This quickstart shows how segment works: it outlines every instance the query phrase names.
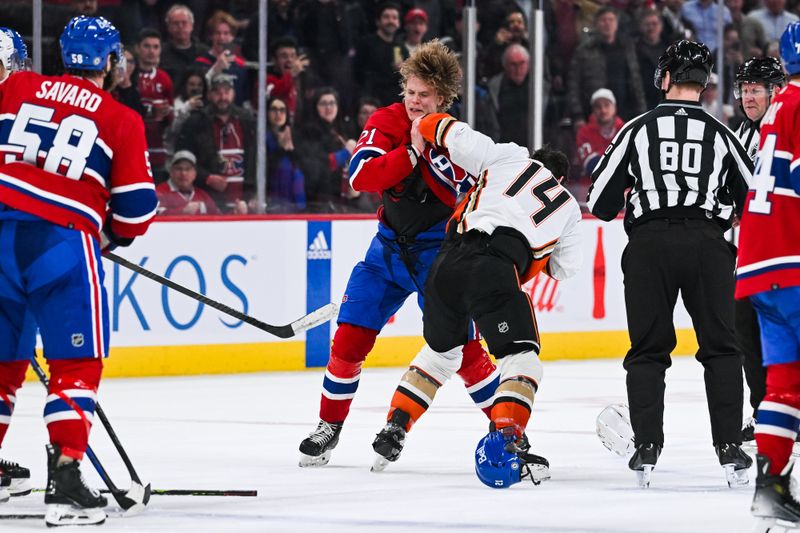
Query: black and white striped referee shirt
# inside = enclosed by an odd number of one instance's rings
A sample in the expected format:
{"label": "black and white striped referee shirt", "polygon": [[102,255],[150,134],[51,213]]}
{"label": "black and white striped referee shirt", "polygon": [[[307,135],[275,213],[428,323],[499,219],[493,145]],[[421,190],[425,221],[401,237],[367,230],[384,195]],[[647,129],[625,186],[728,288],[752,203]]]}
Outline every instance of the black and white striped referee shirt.
{"label": "black and white striped referee shirt", "polygon": [[628,232],[634,223],[654,218],[712,218],[723,227],[729,227],[734,209],[740,214],[752,176],[753,165],[741,143],[729,128],[704,111],[697,101],[667,100],[650,111],[631,120],[618,133],[593,171],[588,197],[588,209],[601,220],[612,220],[625,205],[625,227]]}

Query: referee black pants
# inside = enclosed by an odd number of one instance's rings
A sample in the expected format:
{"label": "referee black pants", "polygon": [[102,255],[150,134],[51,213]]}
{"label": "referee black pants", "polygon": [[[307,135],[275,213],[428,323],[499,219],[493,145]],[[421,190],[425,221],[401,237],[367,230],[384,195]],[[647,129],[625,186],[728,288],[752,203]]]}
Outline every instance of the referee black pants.
{"label": "referee black pants", "polygon": [[631,347],[625,358],[623,365],[627,372],[626,382],[632,423],[636,444],[651,442],[663,445],[663,418],[666,369],[671,365],[670,355],[677,343],[673,320],[674,308],[679,292],[692,319],[699,346],[696,358],[703,366],[706,393],[711,422],[713,444],[740,443],[743,400],[742,367],[734,330],[734,279],[735,255],[731,246],[723,239],[721,228],[712,221],[688,219],[656,219],[635,225],[622,258],[626,308]]}

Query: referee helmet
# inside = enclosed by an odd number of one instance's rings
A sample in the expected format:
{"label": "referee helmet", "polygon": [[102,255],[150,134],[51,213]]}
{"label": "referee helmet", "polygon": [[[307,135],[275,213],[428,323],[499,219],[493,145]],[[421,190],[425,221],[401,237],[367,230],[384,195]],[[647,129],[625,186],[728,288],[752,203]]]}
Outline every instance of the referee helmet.
{"label": "referee helmet", "polygon": [[666,72],[670,72],[670,80],[672,84],[691,83],[696,83],[705,88],[708,83],[713,63],[713,58],[707,46],[701,43],[685,40],[681,40],[670,45],[660,57],[654,76],[654,85],[660,89]]}
{"label": "referee helmet", "polygon": [[746,83],[757,84],[764,84],[771,95],[775,86],[781,87],[785,81],[785,75],[781,63],[777,58],[771,57],[753,57],[740,65],[737,71],[734,86],[734,95],[736,99],[741,98],[741,86]]}

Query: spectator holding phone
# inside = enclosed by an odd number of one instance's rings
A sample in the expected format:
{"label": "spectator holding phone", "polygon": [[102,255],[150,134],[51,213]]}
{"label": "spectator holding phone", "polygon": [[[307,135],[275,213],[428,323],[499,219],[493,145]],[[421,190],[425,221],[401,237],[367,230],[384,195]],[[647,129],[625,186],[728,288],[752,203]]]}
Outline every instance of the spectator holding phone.
{"label": "spectator holding phone", "polygon": [[196,68],[186,70],[178,83],[176,90],[177,95],[174,102],[174,119],[171,127],[168,131],[166,141],[167,146],[170,153],[174,151],[174,141],[184,121],[188,118],[192,111],[200,110],[206,105],[207,99],[208,84],[202,71]]}
{"label": "spectator holding phone", "polygon": [[[270,97],[275,96],[283,98],[287,103],[289,111],[289,120],[293,119],[297,111],[297,99],[300,83],[300,75],[305,71],[309,64],[309,60],[305,54],[298,54],[297,41],[289,36],[275,40],[271,46],[272,52],[272,64],[267,73],[267,93]],[[254,89],[251,103],[254,109],[258,109],[257,92]]]}
{"label": "spectator holding phone", "polygon": [[211,47],[208,52],[197,57],[195,63],[205,69],[208,82],[218,74],[226,74],[234,78],[234,88],[236,96],[236,105],[240,105],[248,99],[250,92],[249,73],[245,65],[245,60],[236,54],[234,41],[236,29],[238,25],[237,21],[228,13],[223,11],[216,11],[207,22],[207,31],[210,38]]}

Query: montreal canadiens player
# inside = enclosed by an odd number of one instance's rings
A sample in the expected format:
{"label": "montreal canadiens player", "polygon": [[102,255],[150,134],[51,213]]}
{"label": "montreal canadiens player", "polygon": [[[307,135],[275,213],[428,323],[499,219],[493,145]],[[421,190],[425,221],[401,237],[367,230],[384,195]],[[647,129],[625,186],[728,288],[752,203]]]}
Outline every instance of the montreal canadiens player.
{"label": "montreal canadiens player", "polygon": [[759,518],[756,531],[770,531],[777,521],[797,526],[800,521],[800,502],[793,491],[791,454],[800,422],[800,260],[800,134],[797,126],[800,122],[800,23],[789,24],[781,37],[780,52],[790,81],[773,99],[761,122],[760,143],[753,183],[747,197],[740,228],[736,291],[736,298],[749,298],[756,310],[760,327],[764,363],[767,367],[766,394],[759,406],[756,418],[755,436],[758,449],[756,489],[751,509],[754,516]]}
{"label": "montreal canadiens player", "polygon": [[[384,202],[378,213],[378,232],[369,247],[365,259],[356,265],[347,284],[323,384],[318,428],[300,443],[300,466],[320,466],[328,463],[359,385],[362,364],[373,347],[379,332],[410,295],[416,293],[419,306],[423,306],[423,289],[427,273],[445,235],[445,224],[453,212],[458,194],[468,191],[474,180],[463,169],[451,163],[447,150],[426,142],[420,135],[412,135],[410,122],[428,113],[447,110],[456,96],[460,79],[458,60],[448,48],[435,40],[419,47],[401,67],[403,102],[379,109],[370,118],[362,131],[350,162],[350,183],[355,190],[380,193]],[[498,376],[496,368],[477,340],[471,340],[455,355],[458,372],[473,400],[488,415]],[[387,424],[407,432],[423,409],[411,411],[396,410]],[[425,366],[412,364],[412,369],[403,377],[410,382],[438,387],[435,377],[418,369]]]}
{"label": "montreal canadiens player", "polygon": [[529,156],[528,150],[513,143],[496,144],[489,138],[446,114],[434,113],[414,122],[412,133],[419,131],[428,143],[440,149],[448,149],[452,162],[478,178],[477,183],[459,205],[449,225],[448,236],[430,270],[425,289],[424,335],[427,345],[417,357],[438,381],[443,382],[458,369],[453,363],[468,338],[468,323],[473,319],[499,364],[500,378],[491,410],[490,432],[478,443],[476,451],[476,473],[482,482],[493,488],[505,488],[529,476],[535,484],[549,478],[549,464],[545,459],[529,452],[530,446],[523,435],[543,373],[539,358],[540,340],[530,296],[521,290],[521,285],[541,272],[561,281],[576,274],[582,262],[579,227],[581,215],[577,200],[559,183],[570,167],[566,155],[544,148]]}
{"label": "montreal canadiens player", "polygon": [[[125,69],[119,32],[104,18],[76,17],[67,24],[60,39],[65,76],[44,76],[29,72],[16,72],[0,84],[0,322],[0,445],[14,409],[16,390],[22,385],[39,329],[50,372],[50,384],[44,412],[50,442],[47,446],[46,523],[50,526],[96,524],[104,522],[107,499],[86,485],[79,469],[88,441],[104,359],[108,351],[109,328],[107,298],[103,284],[104,273],[100,259],[101,248],[130,244],[134,238],[145,233],[156,211],[157,201],[147,159],[144,126],[139,115],[115,101],[108,92],[117,69]],[[19,467],[23,483],[30,475]],[[11,471],[12,490],[17,479]]]}

